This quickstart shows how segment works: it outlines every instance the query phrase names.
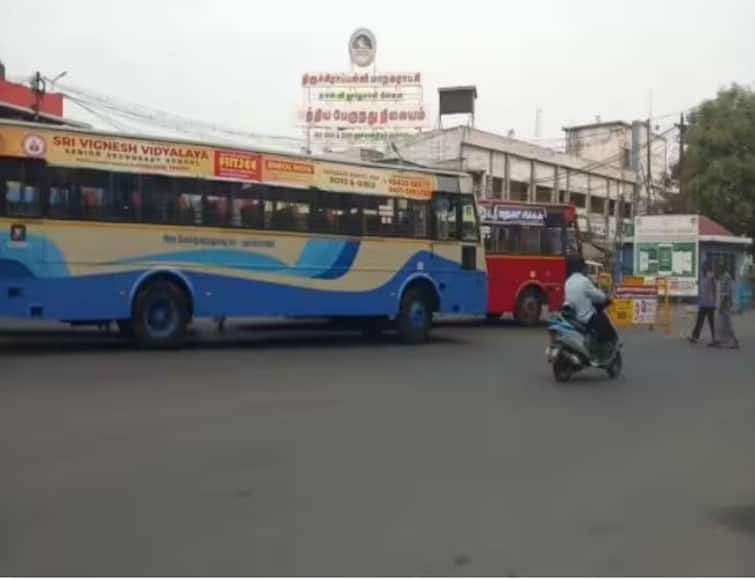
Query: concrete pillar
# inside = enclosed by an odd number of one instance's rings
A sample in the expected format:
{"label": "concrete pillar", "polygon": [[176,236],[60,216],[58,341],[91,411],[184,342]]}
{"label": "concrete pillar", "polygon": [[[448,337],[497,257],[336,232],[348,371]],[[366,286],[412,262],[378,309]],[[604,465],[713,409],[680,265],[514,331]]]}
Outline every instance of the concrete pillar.
{"label": "concrete pillar", "polygon": [[553,188],[551,198],[552,203],[559,203],[559,169],[558,165],[554,165],[554,171]]}
{"label": "concrete pillar", "polygon": [[571,172],[569,168],[566,168],[565,191],[565,196],[564,203],[571,203],[570,189],[571,179]]}
{"label": "concrete pillar", "polygon": [[486,193],[486,198],[493,198],[493,156],[494,154],[492,150],[489,153],[489,165],[487,174]]}
{"label": "concrete pillar", "polygon": [[510,200],[510,193],[511,195],[510,186],[510,157],[508,153],[504,153],[504,183],[503,200]]}
{"label": "concrete pillar", "polygon": [[530,184],[528,190],[528,201],[533,202],[536,198],[536,191],[535,168],[535,161],[531,159],[530,164]]}
{"label": "concrete pillar", "polygon": [[606,177],[606,198],[604,202],[604,207],[603,209],[604,215],[608,216],[609,215],[611,196],[611,180]]}
{"label": "concrete pillar", "polygon": [[609,178],[606,178],[606,187],[605,191],[606,195],[604,201],[603,211],[604,217],[604,226],[605,230],[606,240],[611,240],[610,231],[610,221],[609,217],[610,215],[611,187],[611,182]]}
{"label": "concrete pillar", "polygon": [[585,210],[589,221],[589,217],[592,212],[592,189],[591,176],[590,172],[587,175],[587,189],[585,206]]}

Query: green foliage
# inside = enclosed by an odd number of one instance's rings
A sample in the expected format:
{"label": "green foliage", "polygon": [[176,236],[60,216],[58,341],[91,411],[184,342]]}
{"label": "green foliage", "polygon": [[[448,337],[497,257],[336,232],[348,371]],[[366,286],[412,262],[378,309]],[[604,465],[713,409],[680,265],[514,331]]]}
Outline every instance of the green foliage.
{"label": "green foliage", "polygon": [[755,91],[735,84],[719,92],[716,98],[702,103],[689,117],[689,125],[685,137],[686,144],[684,165],[681,169],[682,187],[699,211],[717,221],[735,233],[751,235],[755,229]]}

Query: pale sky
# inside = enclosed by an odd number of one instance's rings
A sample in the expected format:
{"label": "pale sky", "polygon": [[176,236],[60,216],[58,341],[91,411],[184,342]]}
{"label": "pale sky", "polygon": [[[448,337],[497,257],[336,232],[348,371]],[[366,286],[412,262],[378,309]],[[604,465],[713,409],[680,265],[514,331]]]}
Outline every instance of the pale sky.
{"label": "pale sky", "polygon": [[74,0],[0,0],[0,56],[11,78],[39,71],[49,76],[68,70],[67,83],[191,117],[258,132],[299,136],[295,118],[301,98],[300,80],[304,71],[349,71],[347,42],[354,28],[368,26],[377,36],[377,67],[386,72],[420,71],[425,77],[425,100],[434,116],[438,86],[477,84],[477,128],[503,133],[513,127],[518,137],[533,138],[536,106],[542,109],[542,138],[560,137],[562,125],[592,121],[599,114],[603,120],[647,118],[651,91],[653,114],[660,115],[686,109],[733,81],[750,84],[755,80],[755,2],[744,0],[627,1],[613,0],[444,1],[390,0],[366,2],[340,1],[123,0],[119,2]]}

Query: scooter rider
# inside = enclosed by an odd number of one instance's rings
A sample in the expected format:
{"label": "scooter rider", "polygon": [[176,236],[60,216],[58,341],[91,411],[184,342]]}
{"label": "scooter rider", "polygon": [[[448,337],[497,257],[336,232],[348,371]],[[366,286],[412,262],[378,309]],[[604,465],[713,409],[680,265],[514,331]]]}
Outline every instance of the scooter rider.
{"label": "scooter rider", "polygon": [[604,304],[608,302],[606,294],[596,287],[586,274],[586,265],[584,259],[578,255],[568,256],[567,263],[568,278],[565,285],[565,300],[574,308],[576,320],[587,326],[588,331],[594,334],[601,351],[601,358],[608,356],[607,347],[616,340],[616,334],[614,329],[603,310],[596,310],[595,304]]}

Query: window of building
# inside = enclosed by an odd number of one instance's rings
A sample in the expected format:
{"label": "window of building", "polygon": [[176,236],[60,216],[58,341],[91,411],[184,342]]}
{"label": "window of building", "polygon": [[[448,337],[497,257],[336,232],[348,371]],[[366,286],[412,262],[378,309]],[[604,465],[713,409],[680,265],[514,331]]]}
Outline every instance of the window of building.
{"label": "window of building", "polygon": [[483,189],[483,174],[480,172],[476,172],[472,174],[473,184],[473,190],[475,194],[479,197],[483,197],[484,192]]}
{"label": "window of building", "polygon": [[528,186],[526,183],[517,181],[510,181],[510,199],[514,201],[527,201],[528,197]]}
{"label": "window of building", "polygon": [[581,208],[586,208],[586,194],[572,192],[570,197],[571,199],[571,203],[575,205],[576,207]]}
{"label": "window of building", "polygon": [[504,179],[499,177],[493,177],[492,182],[492,191],[493,197],[501,199],[503,198],[504,188]]}
{"label": "window of building", "polygon": [[536,186],[536,195],[535,200],[539,203],[550,203],[551,201],[552,189],[546,187]]}

